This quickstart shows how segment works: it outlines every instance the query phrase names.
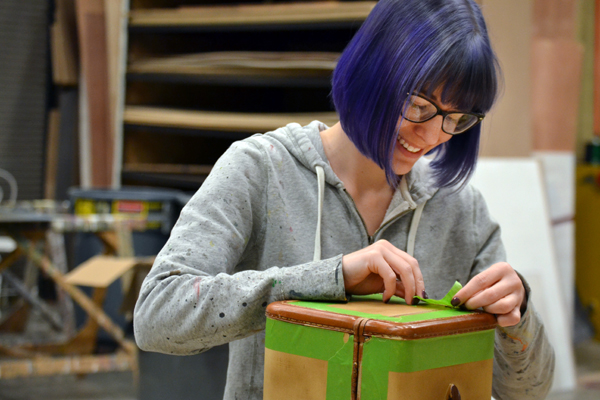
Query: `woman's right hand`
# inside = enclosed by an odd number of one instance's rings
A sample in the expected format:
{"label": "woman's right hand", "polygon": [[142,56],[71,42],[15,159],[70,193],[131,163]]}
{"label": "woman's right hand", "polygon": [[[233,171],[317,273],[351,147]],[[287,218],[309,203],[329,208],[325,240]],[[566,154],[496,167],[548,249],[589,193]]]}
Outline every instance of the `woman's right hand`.
{"label": "woman's right hand", "polygon": [[412,304],[413,296],[417,295],[426,298],[423,278],[417,260],[405,252],[397,248],[385,240],[380,240],[367,247],[342,257],[342,266],[345,288],[346,292],[350,294],[363,295],[383,292],[383,301],[387,303],[393,295],[405,298],[407,304]]}

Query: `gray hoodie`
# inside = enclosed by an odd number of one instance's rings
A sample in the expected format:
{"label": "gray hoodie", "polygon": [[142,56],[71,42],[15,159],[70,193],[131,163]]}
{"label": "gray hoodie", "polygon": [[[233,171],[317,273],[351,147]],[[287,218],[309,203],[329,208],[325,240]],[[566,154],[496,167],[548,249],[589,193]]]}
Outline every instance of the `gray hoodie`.
{"label": "gray hoodie", "polygon": [[[271,302],[288,299],[345,301],[345,294],[341,263],[341,257],[383,238],[418,259],[429,298],[442,298],[456,280],[463,284],[494,263],[506,260],[499,227],[490,217],[480,193],[470,185],[459,191],[435,188],[428,161],[422,158],[402,180],[394,195],[381,227],[370,237],[353,201],[327,161],[319,134],[326,126],[316,121],[304,127],[294,124],[234,143],[215,165],[210,175],[186,206],[142,287],[134,316],[134,329],[136,340],[141,349],[179,355],[195,354],[224,343],[230,343],[230,356],[225,399],[262,399],[264,348],[265,308]],[[496,329],[493,392],[497,399],[543,399],[550,388],[554,369],[554,355],[539,317],[530,301],[525,314],[517,326]]]}

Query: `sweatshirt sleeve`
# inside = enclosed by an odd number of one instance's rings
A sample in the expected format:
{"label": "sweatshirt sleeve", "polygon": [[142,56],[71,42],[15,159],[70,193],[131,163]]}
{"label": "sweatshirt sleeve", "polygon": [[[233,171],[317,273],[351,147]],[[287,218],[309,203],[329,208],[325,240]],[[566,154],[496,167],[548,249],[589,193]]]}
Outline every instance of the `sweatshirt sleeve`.
{"label": "sweatshirt sleeve", "polygon": [[[544,326],[531,301],[528,299],[526,311],[517,325],[510,327],[498,327],[496,331],[495,340],[493,378],[493,395],[496,400],[516,400],[541,399],[545,398],[551,387],[554,373],[554,351],[545,332]],[[473,209],[475,232],[474,242],[477,247],[477,253],[471,274],[471,278],[497,262],[506,261],[506,258],[500,235],[500,227],[490,216],[483,198],[477,190],[473,189],[474,193]],[[529,286],[523,277],[519,275],[526,289],[527,298],[531,299]]]}
{"label": "sweatshirt sleeve", "polygon": [[218,161],[200,189],[184,208],[164,248],[160,251],[150,272],[143,283],[134,313],[134,332],[137,344],[143,350],[175,354],[195,354],[221,344],[246,337],[265,328],[265,308],[271,302],[300,296],[304,299],[345,300],[345,293],[341,277],[341,255],[328,259],[282,268],[274,266],[263,271],[256,270],[260,257],[261,242],[267,221],[266,208],[269,174],[264,153],[258,145],[248,140],[234,144]]}

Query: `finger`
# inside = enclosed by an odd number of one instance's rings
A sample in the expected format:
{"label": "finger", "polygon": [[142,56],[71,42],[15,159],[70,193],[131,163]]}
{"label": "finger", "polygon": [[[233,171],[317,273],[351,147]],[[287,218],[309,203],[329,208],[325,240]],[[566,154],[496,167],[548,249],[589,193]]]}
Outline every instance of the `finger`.
{"label": "finger", "polygon": [[504,272],[500,268],[496,267],[498,264],[495,265],[473,277],[463,288],[456,293],[455,298],[460,301],[452,304],[456,306],[463,303],[481,291],[493,285],[501,279]]}
{"label": "finger", "polygon": [[405,291],[404,286],[401,280],[397,279],[396,282],[396,289],[395,296],[402,298],[404,298],[405,294]]}
{"label": "finger", "polygon": [[428,298],[425,289],[424,279],[418,262],[415,258],[404,252],[400,251],[402,258],[412,266],[412,270],[415,284],[415,291],[414,295],[420,296],[424,298]]}
{"label": "finger", "polygon": [[515,307],[510,313],[501,315],[497,315],[497,320],[498,324],[502,327],[513,326],[519,323],[521,316],[520,312],[519,307]]}
{"label": "finger", "polygon": [[514,294],[510,294],[494,303],[483,307],[484,311],[489,313],[501,315],[510,313],[516,307],[520,308],[520,304],[518,301],[518,296]]}
{"label": "finger", "polygon": [[412,304],[414,295],[417,294],[422,295],[424,291],[424,283],[422,274],[417,260],[411,256],[395,247],[387,241],[381,241],[382,249],[382,253],[388,263],[394,270],[403,282],[405,291],[405,299],[408,304]]}
{"label": "finger", "polygon": [[383,301],[387,303],[396,291],[396,274],[387,262],[385,258],[381,255],[375,259],[375,261],[370,268],[372,272],[378,274],[382,279],[384,284]]}
{"label": "finger", "polygon": [[413,272],[414,266],[412,265],[403,258],[398,256],[398,254],[388,249],[383,249],[382,253],[385,259],[403,283],[404,289],[404,297],[408,305],[412,304],[412,300],[416,291],[414,274]]}
{"label": "finger", "polygon": [[[496,303],[510,294],[515,290],[514,285],[508,280],[501,280],[478,292],[468,299],[463,299],[463,304],[466,308],[471,310],[490,305]],[[460,294],[460,290],[456,296],[457,298]]]}

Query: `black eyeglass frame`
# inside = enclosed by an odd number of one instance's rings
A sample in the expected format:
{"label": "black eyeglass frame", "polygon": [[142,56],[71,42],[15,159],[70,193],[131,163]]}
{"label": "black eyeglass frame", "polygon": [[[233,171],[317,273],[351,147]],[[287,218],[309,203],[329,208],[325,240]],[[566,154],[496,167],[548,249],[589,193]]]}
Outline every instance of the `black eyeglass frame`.
{"label": "black eyeglass frame", "polygon": [[[443,118],[441,127],[443,132],[453,136],[461,134],[466,132],[472,128],[478,125],[485,118],[485,114],[475,113],[471,112],[451,111],[445,111],[440,108],[434,101],[422,95],[418,94],[414,94],[407,93],[409,97],[408,96],[405,102],[405,106],[410,97],[413,96],[419,97],[427,101],[433,105],[436,109],[436,113],[430,117],[424,120],[420,121],[415,121],[408,118],[404,115],[404,106],[401,113],[403,118],[411,122],[416,123],[423,123],[428,121],[434,118],[439,115],[442,115]],[[462,114],[473,115],[478,119],[476,123],[471,126],[463,131],[456,133],[451,133],[447,132],[444,128],[444,122],[446,117],[451,114]]]}

